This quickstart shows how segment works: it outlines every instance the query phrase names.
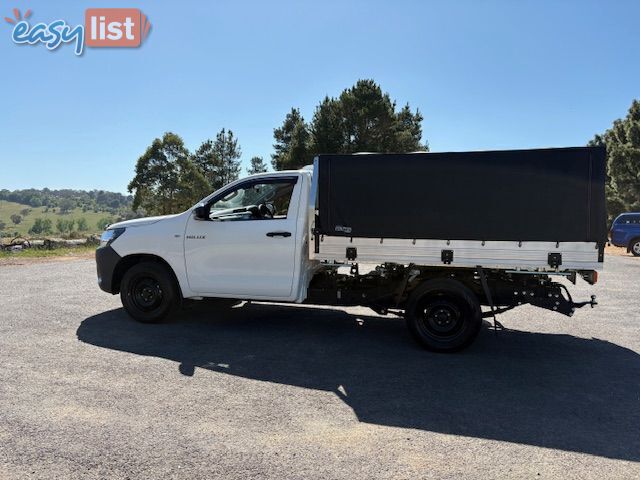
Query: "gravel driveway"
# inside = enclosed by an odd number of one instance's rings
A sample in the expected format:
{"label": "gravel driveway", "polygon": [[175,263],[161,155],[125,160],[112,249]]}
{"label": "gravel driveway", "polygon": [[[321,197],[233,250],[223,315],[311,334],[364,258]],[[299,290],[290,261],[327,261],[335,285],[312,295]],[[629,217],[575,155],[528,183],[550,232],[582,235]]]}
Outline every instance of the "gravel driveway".
{"label": "gravel driveway", "polygon": [[499,317],[508,330],[495,334],[486,328],[472,348],[456,355],[438,355],[421,350],[410,340],[401,319],[381,317],[363,308],[336,309],[252,303],[228,310],[191,307],[180,320],[160,325],[141,325],[129,320],[120,307],[119,298],[98,291],[94,263],[89,260],[0,266],[0,479],[120,478],[329,479],[398,478],[640,478],[640,258],[607,256],[600,283],[593,288],[581,281],[573,297],[586,300],[594,292],[601,304],[594,309],[584,308],[571,318],[525,306]]}

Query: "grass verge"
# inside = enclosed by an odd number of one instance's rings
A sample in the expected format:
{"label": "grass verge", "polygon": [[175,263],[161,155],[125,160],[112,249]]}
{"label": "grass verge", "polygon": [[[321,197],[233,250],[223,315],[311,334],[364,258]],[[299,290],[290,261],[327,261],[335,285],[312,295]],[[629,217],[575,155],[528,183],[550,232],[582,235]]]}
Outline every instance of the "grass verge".
{"label": "grass verge", "polygon": [[13,252],[7,251],[0,251],[0,259],[38,258],[58,257],[71,256],[81,256],[83,257],[92,255],[96,249],[96,245],[80,245],[82,246],[65,247],[48,250],[49,249],[32,248],[24,249],[20,251]]}

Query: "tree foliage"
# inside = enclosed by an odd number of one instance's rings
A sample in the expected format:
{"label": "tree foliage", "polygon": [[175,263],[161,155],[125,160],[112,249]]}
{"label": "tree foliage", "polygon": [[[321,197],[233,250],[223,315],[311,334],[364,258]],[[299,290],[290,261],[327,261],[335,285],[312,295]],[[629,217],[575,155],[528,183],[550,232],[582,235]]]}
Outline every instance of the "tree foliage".
{"label": "tree foliage", "polygon": [[134,196],[132,208],[136,210],[142,208],[149,214],[167,214],[180,212],[188,208],[201,198],[209,193],[211,189],[209,183],[191,160],[182,140],[179,136],[168,131],[161,139],[156,138],[141,157],[137,161],[135,178],[128,185],[129,192],[134,192]]}
{"label": "tree foliage", "polygon": [[247,170],[247,173],[250,175],[266,172],[268,168],[264,161],[263,157],[259,156],[253,156],[250,161],[250,166]]}
{"label": "tree foliage", "polygon": [[56,222],[56,227],[57,231],[61,234],[67,233],[71,233],[74,229],[75,225],[75,220],[71,219],[58,218]]}
{"label": "tree foliage", "polygon": [[13,214],[10,216],[10,220],[16,225],[20,224],[21,223],[23,218],[21,215],[17,214]]}
{"label": "tree foliage", "polygon": [[321,153],[388,152],[400,152],[428,150],[427,144],[422,143],[422,116],[418,110],[412,112],[408,104],[396,111],[396,102],[392,101],[388,93],[383,93],[379,85],[372,80],[359,80],[353,87],[346,89],[336,98],[325,97],[317,106],[311,123],[307,124],[297,108],[293,108],[286,116],[282,125],[274,130],[274,152],[272,156],[272,166],[277,170],[299,168],[311,162],[314,156]]}
{"label": "tree foliage", "polygon": [[88,230],[88,225],[87,221],[85,217],[81,217],[77,219],[77,225],[78,231],[83,232]]}
{"label": "tree foliage", "polygon": [[108,217],[103,217],[97,221],[96,225],[99,230],[106,230],[107,227],[112,223],[113,223],[113,219],[112,219]]}
{"label": "tree foliage", "polygon": [[206,139],[191,157],[194,164],[197,168],[205,177],[213,189],[216,190],[229,183],[238,179],[240,172],[240,165],[241,149],[236,138],[231,130],[226,130],[224,127],[216,136],[215,140]]}
{"label": "tree foliage", "polygon": [[615,120],[611,128],[601,135],[596,135],[589,145],[604,145],[607,149],[607,182],[606,186],[607,206],[610,221],[619,214],[626,211],[640,211],[640,101],[634,99],[625,118]]}
{"label": "tree foliage", "polygon": [[200,171],[211,186],[217,183],[216,176],[217,178],[219,167],[219,163],[214,154],[213,145],[213,141],[209,139],[206,139],[191,156],[191,159],[196,168]]}
{"label": "tree foliage", "polygon": [[52,233],[52,220],[48,218],[41,218],[39,217],[34,220],[34,224],[30,229],[28,233],[37,235],[41,234],[45,234]]}
{"label": "tree foliage", "polygon": [[231,130],[226,131],[224,128],[216,135],[216,139],[213,144],[213,152],[218,165],[218,169],[216,181],[212,186],[217,189],[229,183],[238,179],[240,172],[240,165],[241,149],[236,138]]}
{"label": "tree foliage", "polygon": [[64,214],[68,213],[75,208],[76,208],[77,204],[70,198],[62,198],[59,203],[60,213]]}
{"label": "tree foliage", "polygon": [[290,112],[287,114],[281,127],[274,129],[274,136],[275,142],[273,146],[275,152],[272,156],[272,165],[275,170],[284,170],[297,168],[305,163],[310,156],[309,145],[309,129],[298,109],[292,108]]}

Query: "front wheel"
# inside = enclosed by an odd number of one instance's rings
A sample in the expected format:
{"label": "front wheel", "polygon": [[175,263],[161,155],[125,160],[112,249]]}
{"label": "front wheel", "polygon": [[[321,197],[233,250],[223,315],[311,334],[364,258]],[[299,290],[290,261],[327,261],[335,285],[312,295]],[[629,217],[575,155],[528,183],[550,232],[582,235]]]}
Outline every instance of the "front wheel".
{"label": "front wheel", "polygon": [[634,256],[640,256],[640,238],[638,238],[631,241],[629,249]]}
{"label": "front wheel", "polygon": [[427,281],[419,287],[410,295],[406,311],[406,317],[407,325],[413,337],[428,350],[439,352],[452,352],[460,350],[471,344],[478,334],[482,324],[481,308],[477,298],[473,292],[461,283],[452,279],[434,279]]}
{"label": "front wheel", "polygon": [[141,262],[131,267],[123,276],[120,295],[123,306],[130,316],[143,323],[153,323],[160,322],[174,312],[179,305],[179,294],[171,272],[162,264],[155,262]]}

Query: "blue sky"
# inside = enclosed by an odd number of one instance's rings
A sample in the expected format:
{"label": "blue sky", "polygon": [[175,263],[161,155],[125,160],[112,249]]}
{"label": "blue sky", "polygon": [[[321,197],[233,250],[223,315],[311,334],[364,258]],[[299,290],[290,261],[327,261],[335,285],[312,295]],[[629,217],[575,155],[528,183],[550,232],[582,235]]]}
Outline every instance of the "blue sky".
{"label": "blue sky", "polygon": [[336,95],[360,78],[374,78],[400,105],[408,102],[424,114],[423,133],[433,151],[441,151],[583,145],[596,133],[607,129],[615,118],[624,116],[633,98],[640,98],[640,28],[640,1],[391,1],[224,1],[161,2],[3,1],[0,17],[9,16],[13,7],[33,10],[32,23],[63,19],[73,25],[83,23],[86,7],[139,7],[153,24],[150,35],[140,49],[88,49],[78,58],[69,44],[49,53],[43,46],[17,46],[10,41],[11,25],[1,20],[0,39],[2,110],[0,117],[0,188],[95,188],[125,192],[137,160],[154,138],[169,130],[180,134],[191,150],[224,127],[232,129],[240,140],[245,166],[254,154],[270,159],[274,129],[293,105],[308,119],[324,95]]}

